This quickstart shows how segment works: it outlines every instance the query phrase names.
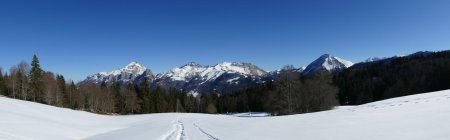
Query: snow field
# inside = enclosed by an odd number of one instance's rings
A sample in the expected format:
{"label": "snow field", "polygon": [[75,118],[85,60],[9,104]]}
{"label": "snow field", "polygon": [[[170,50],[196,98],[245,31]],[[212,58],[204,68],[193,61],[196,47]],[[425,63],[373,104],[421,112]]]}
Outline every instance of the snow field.
{"label": "snow field", "polygon": [[352,107],[339,107],[335,110],[305,114],[271,117],[250,117],[244,113],[237,115],[215,115],[203,114],[171,113],[140,115],[114,116],[100,115],[86,112],[60,108],[29,102],[0,97],[0,139],[13,140],[27,140],[31,139],[46,140],[76,139],[99,140],[135,140],[148,139],[171,140],[241,140],[254,139],[263,140],[280,139],[289,140],[304,139],[327,140],[397,140],[401,139],[408,140],[450,140],[450,94],[449,90],[396,98]]}

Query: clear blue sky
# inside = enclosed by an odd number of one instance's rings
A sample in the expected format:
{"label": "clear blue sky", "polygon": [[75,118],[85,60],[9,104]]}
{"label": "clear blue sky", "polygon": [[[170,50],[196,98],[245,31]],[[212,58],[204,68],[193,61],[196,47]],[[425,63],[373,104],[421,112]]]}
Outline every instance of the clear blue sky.
{"label": "clear blue sky", "polygon": [[292,64],[297,67],[306,65],[324,53],[329,53],[357,63],[371,56],[381,57],[412,53],[417,51],[428,50],[432,51],[450,49],[450,0],[294,0],[290,1],[278,0],[269,1],[263,0],[206,0],[202,1],[192,0],[151,0],[141,1],[125,0],[121,1],[109,0],[5,0],[0,2],[0,66],[7,69],[22,60],[30,61],[33,54],[38,54],[44,69],[65,75],[67,79],[83,80],[87,75],[102,71],[109,71],[122,67],[132,61],[138,61],[157,73],[163,72],[191,61],[206,65],[213,65],[224,61],[251,62],[266,70],[275,70],[287,64]]}

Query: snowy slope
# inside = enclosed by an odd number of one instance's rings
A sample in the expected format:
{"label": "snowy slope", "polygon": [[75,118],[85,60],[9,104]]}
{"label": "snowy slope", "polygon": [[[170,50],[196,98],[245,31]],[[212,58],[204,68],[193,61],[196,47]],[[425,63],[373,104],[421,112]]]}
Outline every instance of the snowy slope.
{"label": "snowy slope", "polygon": [[187,139],[196,140],[229,139],[237,140],[244,139],[270,140],[277,139],[289,140],[302,139],[327,140],[445,140],[450,139],[450,95],[450,90],[391,99],[352,107],[340,107],[334,110],[315,113],[276,117],[237,117],[224,115],[191,114],[175,113],[121,116],[111,116],[99,115],[85,112],[59,108],[23,101],[0,97],[0,139],[26,140],[31,139],[46,140],[79,139],[101,140],[106,139],[110,140],[121,139],[133,140],[150,139]]}

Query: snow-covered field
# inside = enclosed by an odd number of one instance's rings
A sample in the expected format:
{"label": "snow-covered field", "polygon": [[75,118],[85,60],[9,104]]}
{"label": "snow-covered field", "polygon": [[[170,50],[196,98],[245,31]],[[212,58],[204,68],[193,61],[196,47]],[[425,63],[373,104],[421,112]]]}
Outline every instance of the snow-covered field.
{"label": "snow-covered field", "polygon": [[172,139],[209,140],[221,139],[230,140],[262,140],[266,139],[293,140],[303,139],[312,140],[450,140],[450,90],[385,100],[353,107],[340,107],[336,110],[315,113],[276,117],[239,117],[228,115],[189,114],[177,113],[121,116],[112,116],[100,115],[79,111],[54,107],[23,101],[0,97],[0,139],[15,140],[53,140],[79,139],[98,140],[131,140],[135,139],[142,140]]}

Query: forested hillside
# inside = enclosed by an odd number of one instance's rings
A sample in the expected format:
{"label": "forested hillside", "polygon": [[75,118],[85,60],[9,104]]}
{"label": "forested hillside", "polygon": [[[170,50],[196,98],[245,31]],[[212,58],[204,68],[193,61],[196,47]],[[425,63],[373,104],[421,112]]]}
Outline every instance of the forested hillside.
{"label": "forested hillside", "polygon": [[392,58],[373,62],[356,64],[343,72],[336,75],[335,80],[336,84],[340,87],[339,96],[340,104],[345,105],[356,105],[396,97],[440,90],[450,89],[450,51],[443,51],[441,52],[419,52],[408,56]]}

